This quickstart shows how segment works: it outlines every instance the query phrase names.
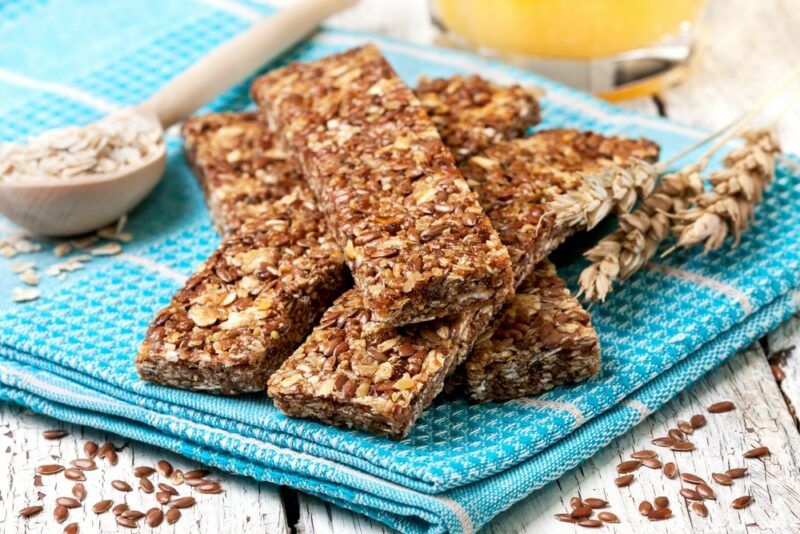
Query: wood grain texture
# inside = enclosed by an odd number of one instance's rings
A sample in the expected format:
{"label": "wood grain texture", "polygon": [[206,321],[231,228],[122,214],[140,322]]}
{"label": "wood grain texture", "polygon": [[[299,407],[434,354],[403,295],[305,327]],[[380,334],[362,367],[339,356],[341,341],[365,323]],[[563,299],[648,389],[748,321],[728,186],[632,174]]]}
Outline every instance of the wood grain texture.
{"label": "wood grain texture", "polygon": [[[756,345],[734,357],[630,431],[607,446],[603,451],[563,477],[517,504],[490,524],[486,531],[495,534],[554,532],[583,532],[583,528],[555,521],[553,514],[569,510],[570,496],[599,497],[609,501],[611,510],[620,517],[621,523],[610,530],[620,532],[687,532],[693,529],[721,532],[791,531],[800,521],[800,481],[796,475],[800,466],[800,437],[792,419],[785,409],[762,350]],[[690,514],[678,492],[681,487],[694,487],[679,480],[668,480],[658,471],[641,467],[636,473],[636,480],[627,488],[617,488],[612,481],[618,476],[615,466],[632,452],[641,449],[658,450],[661,461],[674,461],[681,472],[690,472],[710,481],[717,495],[717,501],[705,501],[710,513],[706,520]],[[687,420],[695,413],[705,413],[708,423],[690,436],[697,449],[690,453],[674,453],[652,446],[649,440],[664,435],[679,419]],[[669,497],[674,517],[661,523],[650,522],[637,512],[641,500],[651,500],[660,495]],[[750,475],[735,481],[730,488],[711,482],[711,474],[740,466],[748,467]],[[758,445],[768,446],[773,454],[764,460],[742,459],[742,452]],[[732,400],[737,408],[731,413],[709,415],[706,406],[721,400]],[[754,495],[755,502],[743,511],[732,510],[731,499],[746,494]]]}
{"label": "wood grain texture", "polygon": [[[61,423],[50,418],[34,414],[20,407],[0,402],[0,529],[4,534],[19,533],[59,532],[67,523],[78,522],[82,532],[103,533],[124,530],[117,526],[112,513],[97,515],[90,510],[93,504],[103,499],[114,499],[115,504],[126,500],[130,507],[144,512],[157,505],[154,495],[141,492],[132,473],[133,467],[143,465],[155,466],[158,460],[165,459],[184,472],[201,466],[191,460],[139,443],[129,444],[122,438],[91,429]],[[215,495],[201,494],[184,485],[175,486],[182,496],[191,495],[197,499],[197,505],[182,510],[182,518],[173,526],[162,525],[157,531],[174,533],[195,532],[219,533],[229,531],[235,526],[236,533],[289,533],[282,503],[276,486],[212,470],[208,478],[221,482],[225,492]],[[54,500],[60,496],[70,496],[74,483],[60,474],[41,477],[41,488],[34,485],[35,468],[42,464],[57,463],[69,467],[68,461],[84,457],[83,446],[88,439],[100,444],[110,440],[124,449],[118,453],[119,464],[111,466],[97,459],[98,469],[86,472],[87,497],[82,507],[70,511],[70,518],[61,526],[53,520]],[[46,507],[42,513],[26,520],[17,516],[21,508],[37,504]],[[70,431],[69,435],[59,440],[45,440],[41,431],[60,428]],[[128,494],[112,489],[110,482],[117,479],[126,481],[136,489]],[[150,478],[153,482],[171,482],[154,473]]]}
{"label": "wood grain texture", "polygon": [[790,412],[794,418],[796,424],[800,425],[797,411],[800,407],[800,315],[795,315],[766,337],[769,354],[769,359],[773,366],[779,368],[776,370],[779,380],[779,385]]}

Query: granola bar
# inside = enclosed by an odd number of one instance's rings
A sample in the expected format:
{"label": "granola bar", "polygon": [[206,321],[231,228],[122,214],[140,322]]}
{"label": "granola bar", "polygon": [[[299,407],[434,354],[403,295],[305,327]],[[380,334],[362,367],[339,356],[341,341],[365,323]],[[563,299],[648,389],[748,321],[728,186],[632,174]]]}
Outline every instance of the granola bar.
{"label": "granola bar", "polygon": [[[382,344],[388,339],[402,348],[415,336],[408,328],[436,328],[443,325],[463,335],[441,355],[443,363],[436,370],[455,369],[483,329],[482,318],[459,316],[401,328],[367,329],[371,316],[360,307],[366,304],[352,291],[335,303],[333,311],[270,379],[268,393],[285,413],[383,434],[398,440],[406,435],[416,418],[442,388],[440,374],[407,373],[413,353],[408,350],[386,353]],[[474,156],[462,166],[465,176],[478,195],[486,212],[501,219],[492,222],[510,249],[516,279],[523,282],[522,291],[534,290],[541,277],[528,278],[534,265],[566,237],[568,229],[555,228],[548,216],[547,203],[561,193],[581,184],[581,173],[601,167],[607,159],[623,166],[631,154],[652,156],[632,147],[655,146],[647,141],[635,141],[567,130],[542,132],[524,140],[510,141],[488,151],[486,156]],[[501,379],[489,393],[472,393],[472,384],[488,389],[483,383],[502,378],[501,363],[492,368],[487,356],[473,364],[470,355],[464,374],[472,378],[467,384],[474,399],[503,398],[501,390],[508,388],[508,395],[518,395],[526,390]],[[535,362],[540,356],[536,348],[552,348],[550,344],[519,341],[516,360],[510,358],[511,374],[519,373],[519,381],[546,382],[548,377],[539,375],[536,365],[524,366],[526,357]],[[500,322],[522,318],[516,301],[495,320]],[[554,314],[555,320],[569,319],[574,322],[581,311],[580,304],[571,314]],[[563,341],[564,357],[575,356],[584,364],[582,353],[571,353],[570,341]],[[549,326],[546,322],[538,323],[529,315],[531,331]],[[608,149],[589,151],[583,145],[596,146],[595,140]],[[409,391],[397,386],[395,381],[407,377],[400,385],[414,384]],[[463,329],[458,327],[465,319],[476,328]],[[496,341],[491,332],[483,338],[483,344]],[[550,277],[546,282],[552,286],[564,283]],[[381,366],[386,369],[376,376],[369,374]],[[343,343],[337,352],[331,339]],[[564,148],[557,139],[570,143]],[[527,303],[524,293],[519,302]],[[583,347],[580,337],[575,346]],[[486,306],[488,313],[497,308]],[[589,336],[582,331],[575,336]]]}
{"label": "granola bar", "polygon": [[223,236],[227,236],[239,229],[244,223],[261,215],[265,207],[284,196],[303,183],[302,177],[281,147],[275,143],[275,137],[262,126],[255,113],[218,113],[187,119],[182,129],[186,157],[204,192],[211,214],[212,221]]}
{"label": "granola bar", "polygon": [[457,163],[478,154],[497,143],[522,136],[529,127],[539,122],[540,116],[536,90],[517,85],[499,86],[478,76],[472,75],[437,79],[421,78],[415,91],[423,106],[438,130],[446,146],[450,148]]}
{"label": "granola bar", "polygon": [[493,305],[482,305],[453,316],[374,332],[363,328],[370,318],[359,291],[351,289],[338,299],[323,317],[320,324],[298,350],[270,377],[268,392],[280,409],[289,415],[309,418],[400,439],[407,435],[417,418],[441,390],[445,379],[465,357],[475,339],[486,327],[497,308]]}
{"label": "granola bar", "polygon": [[142,379],[167,386],[229,394],[236,394],[263,390],[267,378],[302,341],[327,305],[347,287],[347,275],[340,249],[329,236],[322,216],[317,209],[311,191],[301,184],[279,200],[262,207],[262,213],[225,240],[152,322],[137,356],[136,365]]}
{"label": "granola bar", "polygon": [[269,124],[280,133],[291,155],[296,156],[328,222],[329,229],[343,249],[356,286],[375,322],[396,325],[418,322],[457,313],[477,303],[506,301],[512,295],[512,276],[508,254],[455,165],[454,160],[415,94],[406,87],[374,46],[367,46],[307,64],[294,64],[266,74],[253,84],[253,94]]}
{"label": "granola bar", "polygon": [[591,324],[589,314],[569,291],[550,260],[540,262],[519,287],[514,298],[481,336],[460,372],[469,398],[474,401],[498,401],[534,395],[559,385],[584,380],[596,374],[600,365],[600,346],[598,336]]}
{"label": "granola bar", "polygon": [[[346,274],[343,258],[337,246],[329,257],[315,257],[318,269],[308,266],[312,276],[307,277],[307,284],[293,296],[304,306],[299,309],[282,294],[275,309],[286,311],[278,318],[286,335],[274,340],[270,331],[251,328],[224,334],[225,350],[209,350],[220,338],[218,323],[191,326],[188,311],[191,299],[207,299],[206,293],[225,294],[236,289],[239,281],[235,276],[229,283],[219,277],[210,263],[222,263],[229,254],[259,253],[264,239],[248,240],[243,236],[251,230],[244,228],[234,246],[226,241],[210,260],[190,280],[191,287],[181,290],[167,309],[161,312],[151,328],[138,360],[143,378],[169,386],[215,391],[231,394],[253,391],[266,387],[266,374],[294,351],[316,323],[323,310],[346,289],[343,281]],[[251,227],[262,228],[267,221],[296,214],[316,225],[322,220],[312,196],[296,166],[276,144],[276,138],[250,113],[221,113],[192,118],[186,121],[183,129],[186,154],[204,191],[214,222],[223,235],[234,234],[245,222],[252,221]],[[497,118],[497,113],[508,114],[508,108],[499,101],[515,106],[509,99],[496,96],[487,101],[449,96],[448,101],[452,109],[459,106],[471,116],[471,126],[480,130],[480,121],[492,125],[506,138],[517,134],[519,123],[506,130]],[[453,78],[461,95],[466,86],[503,95],[517,94],[521,90],[514,86],[502,87],[472,77],[465,80]],[[287,207],[302,207],[299,211],[289,212],[280,199],[295,191],[302,202],[290,202]],[[194,341],[179,348],[177,343],[178,333],[191,330]],[[531,113],[522,119],[530,126],[538,118],[531,106]],[[450,84],[437,83],[437,90],[450,92]],[[234,366],[227,366],[218,359],[240,362]],[[290,277],[295,272],[279,262],[278,271],[289,269]],[[281,257],[292,263],[296,258],[289,253]],[[298,244],[290,239],[284,246],[292,247]],[[250,288],[251,293],[257,293],[259,288]],[[228,376],[219,376],[223,368]],[[238,332],[246,337],[238,340]],[[313,302],[320,304],[314,310]]]}

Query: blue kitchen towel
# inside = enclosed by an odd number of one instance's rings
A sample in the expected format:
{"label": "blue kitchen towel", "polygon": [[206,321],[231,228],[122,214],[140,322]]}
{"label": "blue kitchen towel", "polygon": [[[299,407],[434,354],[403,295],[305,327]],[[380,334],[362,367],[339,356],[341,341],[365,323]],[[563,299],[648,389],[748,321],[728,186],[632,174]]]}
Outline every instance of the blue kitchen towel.
{"label": "blue kitchen towel", "polygon": [[[158,188],[131,214],[128,227],[135,237],[121,255],[94,260],[62,281],[44,276],[41,299],[25,304],[10,303],[11,289],[19,284],[9,268],[11,262],[35,259],[41,272],[60,259],[46,253],[0,262],[0,396],[64,420],[90,425],[168,448],[220,468],[295,487],[410,532],[468,532],[481,527],[503,509],[576,465],[736,351],[756,339],[798,309],[800,278],[800,179],[795,167],[782,166],[741,245],[702,255],[696,250],[682,251],[654,262],[591,311],[603,345],[602,375],[588,382],[519,401],[472,406],[457,398],[432,405],[408,438],[398,442],[283,416],[263,395],[226,398],[160,387],[138,381],[132,361],[149,321],[194,269],[218,244],[200,192],[180,150],[180,140],[170,133],[168,171]],[[53,127],[88,122],[113,109],[138,102],[210,49],[270,11],[254,3],[145,0],[136,2],[62,1],[11,1],[0,5],[0,141],[17,140]],[[412,84],[419,77],[476,72],[501,82],[515,81],[546,88],[541,128],[570,127],[652,138],[668,157],[705,135],[693,128],[624,111],[534,75],[464,53],[412,45],[371,35],[328,29],[292,50],[280,63],[317,58],[371,41],[378,45],[403,78]],[[251,105],[244,83],[211,102],[205,110],[241,110]],[[562,271],[573,284],[582,264],[576,262]],[[1,221],[5,235],[20,231]],[[54,243],[42,240],[45,251]]]}

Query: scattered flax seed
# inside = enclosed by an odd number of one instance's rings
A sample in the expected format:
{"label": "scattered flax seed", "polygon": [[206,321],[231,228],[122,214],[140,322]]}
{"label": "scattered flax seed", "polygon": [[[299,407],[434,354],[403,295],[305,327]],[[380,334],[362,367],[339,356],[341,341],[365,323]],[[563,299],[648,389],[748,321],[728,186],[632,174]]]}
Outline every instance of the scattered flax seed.
{"label": "scattered flax seed", "polygon": [[162,459],[157,462],[157,467],[159,471],[163,476],[168,477],[172,474],[173,468],[171,464],[167,461]]}
{"label": "scattered flax seed", "polygon": [[582,507],[584,504],[580,498],[578,497],[572,497],[570,500],[570,506],[572,510]]}
{"label": "scattered flax seed", "polygon": [[63,533],[66,534],[77,534],[79,531],[79,527],[78,523],[69,523],[64,529]]}
{"label": "scattered flax seed", "polygon": [[731,411],[735,409],[734,403],[730,401],[721,401],[711,405],[707,407],[708,412],[714,414],[725,413]]}
{"label": "scattered flax seed", "polygon": [[780,366],[776,364],[772,364],[770,367],[774,378],[779,383],[785,380],[786,376],[785,372]]}
{"label": "scattered flax seed", "polygon": [[174,472],[170,475],[170,479],[175,485],[179,485],[181,484],[185,481],[185,477],[183,471],[179,469],[177,469],[173,471]]}
{"label": "scattered flax seed", "polygon": [[699,501],[703,500],[703,496],[697,491],[693,489],[689,488],[682,488],[679,492],[681,496],[688,500],[695,500]]}
{"label": "scattered flax seed", "polygon": [[83,501],[86,497],[87,494],[85,486],[81,483],[78,483],[73,486],[72,491],[73,496],[80,501]]}
{"label": "scattered flax seed", "polygon": [[690,422],[691,426],[695,429],[702,427],[706,424],[706,419],[704,415],[700,414],[695,414],[690,418]]}
{"label": "scattered flax seed", "polygon": [[673,438],[664,436],[666,437],[661,437],[651,440],[651,444],[661,447],[667,447],[667,448],[671,447],[678,441]]}
{"label": "scattered flax seed", "polygon": [[161,504],[166,504],[170,502],[171,496],[169,493],[165,492],[157,492],[156,495],[156,500]]}
{"label": "scattered flax seed", "polygon": [[601,520],[595,519],[583,519],[577,523],[579,526],[589,528],[600,528],[603,524]]}
{"label": "scattered flax seed", "polygon": [[40,297],[40,293],[37,289],[33,288],[22,288],[18,287],[13,289],[12,296],[12,301],[21,303],[24,302],[29,302],[37,299]]}
{"label": "scattered flax seed", "polygon": [[668,430],[668,436],[673,438],[677,441],[679,442],[685,440],[685,435],[683,432],[676,428]]}
{"label": "scattered flax seed", "polygon": [[608,511],[604,511],[599,513],[597,517],[602,521],[606,523],[619,523],[620,521],[617,515]]}
{"label": "scattered flax seed", "polygon": [[146,477],[152,475],[155,471],[155,469],[149,466],[136,466],[133,472],[135,477]]}
{"label": "scattered flax seed", "polygon": [[207,482],[201,485],[196,488],[197,491],[204,494],[217,494],[222,492],[222,488],[218,482]]}
{"label": "scattered flax seed", "polygon": [[148,494],[154,493],[154,485],[149,479],[145,477],[141,477],[139,480],[139,486],[142,491]]}
{"label": "scattered flax seed", "polygon": [[696,487],[697,492],[705,499],[710,500],[716,500],[716,496],[715,493],[711,487],[704,483],[700,483]]}
{"label": "scattered flax seed", "polygon": [[679,420],[676,424],[677,428],[682,432],[685,434],[690,434],[694,431],[694,427],[691,424],[691,423],[684,420]]}
{"label": "scattered flax seed", "polygon": [[198,469],[189,471],[184,474],[184,479],[197,479],[206,477],[210,472],[205,469]]}
{"label": "scattered flax seed", "polygon": [[57,505],[65,507],[71,509],[81,507],[80,503],[77,499],[70,497],[58,497],[55,501]]}
{"label": "scattered flax seed", "polygon": [[86,478],[82,470],[74,467],[64,470],[64,475],[68,480],[77,481],[85,481]]}
{"label": "scattered flax seed", "polygon": [[105,443],[99,447],[97,455],[102,458],[104,458],[109,452],[117,450],[114,444],[109,442],[107,442]]}
{"label": "scattered flax seed", "polygon": [[570,523],[575,523],[576,521],[569,514],[563,513],[559,513],[554,515],[555,518],[560,521]]}
{"label": "scattered flax seed", "polygon": [[[592,508],[584,505],[574,509],[570,514],[572,518],[577,520],[586,518],[590,517],[593,512]],[[171,504],[174,506],[176,501]]]}
{"label": "scattered flax seed", "polygon": [[647,517],[651,514],[653,510],[653,506],[650,502],[645,500],[640,503],[638,507],[638,510],[640,514]]}
{"label": "scattered flax seed", "polygon": [[629,473],[638,469],[643,463],[639,460],[629,460],[619,463],[616,467],[617,473],[624,474]]}
{"label": "scattered flax seed", "polygon": [[695,514],[703,518],[708,517],[708,510],[706,506],[701,502],[695,501],[691,503],[690,508]]}
{"label": "scattered flax seed", "polygon": [[136,522],[146,516],[143,512],[136,510],[130,510],[123,512],[120,516],[128,519],[132,519]]}
{"label": "scattered flax seed", "polygon": [[178,490],[171,486],[165,483],[158,483],[158,487],[161,491],[173,496],[177,496],[179,494]]}
{"label": "scattered flax seed", "polygon": [[749,495],[745,495],[737,498],[732,501],[732,507],[735,509],[742,509],[746,507],[753,501],[753,497]]}
{"label": "scattered flax seed", "polygon": [[92,458],[96,458],[98,451],[98,446],[94,441],[89,441],[84,444],[83,449],[87,457]]}
{"label": "scattered flax seed", "polygon": [[129,492],[133,490],[133,488],[127,482],[120,480],[115,480],[111,482],[112,487],[120,491],[127,492]]}
{"label": "scattered flax seed", "polygon": [[652,511],[648,516],[648,520],[653,521],[659,521],[667,519],[672,516],[672,512],[670,508],[661,508]]}
{"label": "scattered flax seed", "polygon": [[608,502],[602,499],[598,498],[587,498],[583,500],[584,504],[588,506],[593,509],[599,509],[604,508],[608,506]]}
{"label": "scattered flax seed", "polygon": [[629,485],[633,482],[634,478],[634,474],[629,474],[622,476],[615,479],[614,482],[617,487],[625,487]]}
{"label": "scattered flax seed", "polygon": [[40,475],[51,475],[56,474],[64,470],[64,468],[62,465],[54,464],[44,464],[46,465],[41,465],[36,468],[36,473]]}
{"label": "scattered flax seed", "polygon": [[745,467],[741,467],[739,468],[732,468],[727,470],[725,474],[733,479],[739,478],[747,474],[748,469]]}
{"label": "scattered flax seed", "polygon": [[69,515],[69,509],[62,505],[58,505],[54,510],[53,513],[54,520],[59,524],[64,523],[68,519]]}
{"label": "scattered flax seed", "polygon": [[721,473],[716,473],[712,473],[712,479],[719,484],[723,485],[728,486],[732,485],[733,481],[729,475]]}
{"label": "scattered flax seed", "polygon": [[680,476],[681,479],[686,482],[692,484],[700,484],[705,483],[704,479],[694,474],[686,472],[682,472]]}
{"label": "scattered flax seed", "polygon": [[116,523],[120,526],[127,528],[134,529],[138,526],[136,521],[132,519],[120,516],[116,516]]}
{"label": "scattered flax seed", "polygon": [[[186,496],[174,500],[170,503],[170,507],[175,508],[187,508],[193,506],[196,502],[195,498],[190,496]],[[589,510],[591,514],[591,509],[589,509]],[[577,511],[573,511],[573,515],[574,513]]]}
{"label": "scattered flax seed", "polygon": [[686,452],[691,451],[696,447],[692,442],[684,441],[679,441],[670,446],[670,450],[677,452]]}
{"label": "scattered flax seed", "polygon": [[102,500],[93,505],[92,509],[95,514],[100,514],[104,513],[110,509],[113,503],[113,500]]}
{"label": "scattered flax seed", "polygon": [[121,503],[113,507],[112,512],[115,516],[118,516],[129,509],[127,504],[125,503]]}
{"label": "scattered flax seed", "polygon": [[744,458],[757,458],[765,456],[770,454],[769,448],[764,446],[760,446],[747,451],[743,454]]}
{"label": "scattered flax seed", "polygon": [[80,458],[82,459],[77,459],[70,462],[71,465],[83,471],[96,470],[97,466],[95,461],[89,458]]}
{"label": "scattered flax seed", "polygon": [[662,463],[659,459],[655,458],[646,458],[641,460],[643,465],[646,467],[653,469],[659,469],[662,467]]}
{"label": "scattered flax seed", "polygon": [[105,456],[105,460],[111,465],[117,465],[118,461],[118,455],[115,450],[111,450],[107,452]]}
{"label": "scattered flax seed", "polygon": [[146,514],[146,523],[149,527],[154,528],[160,526],[164,519],[164,515],[162,511],[158,508],[155,507],[148,510]]}
{"label": "scattered flax seed", "polygon": [[49,430],[42,432],[42,436],[46,439],[51,440],[59,439],[68,435],[67,431],[60,429],[52,429],[54,430]]}
{"label": "scattered flax seed", "polygon": [[664,465],[663,472],[664,476],[670,479],[674,479],[677,473],[677,468],[676,464],[672,462],[668,462],[668,463]]}
{"label": "scattered flax seed", "polygon": [[21,509],[18,515],[26,518],[34,516],[38,514],[43,510],[43,506],[30,506]]}
{"label": "scattered flax seed", "polygon": [[656,508],[665,508],[669,507],[669,499],[665,496],[659,496],[654,499],[654,504]]}
{"label": "scattered flax seed", "polygon": [[178,508],[171,508],[166,512],[165,517],[168,524],[173,524],[177,522],[180,518],[182,514]]}
{"label": "scattered flax seed", "polygon": [[653,458],[657,456],[656,451],[650,450],[642,450],[631,453],[630,457],[634,459],[640,459]]}

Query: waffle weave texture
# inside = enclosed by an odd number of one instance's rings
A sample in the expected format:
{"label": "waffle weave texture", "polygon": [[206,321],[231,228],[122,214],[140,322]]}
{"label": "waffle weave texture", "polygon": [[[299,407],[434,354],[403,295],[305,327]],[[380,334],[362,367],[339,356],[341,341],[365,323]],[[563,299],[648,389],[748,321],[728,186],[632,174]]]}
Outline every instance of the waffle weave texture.
{"label": "waffle weave texture", "polygon": [[[533,398],[474,406],[456,398],[438,402],[427,411],[408,438],[400,442],[284,417],[265,396],[226,398],[160,387],[139,381],[132,362],[150,320],[189,275],[219,244],[200,192],[181,152],[180,140],[170,132],[168,170],[160,186],[131,214],[128,228],[135,236],[122,255],[95,260],[62,282],[44,276],[41,299],[21,305],[10,302],[12,288],[20,285],[8,267],[14,260],[0,260],[0,397],[69,422],[89,425],[172,450],[221,469],[295,487],[408,532],[473,532],[510,505],[571,469],[737,351],[747,346],[798,309],[800,278],[800,173],[782,165],[740,246],[703,255],[693,249],[657,259],[591,311],[603,348],[602,372],[596,379]],[[10,1],[0,7],[0,141],[18,140],[50,128],[93,121],[112,109],[139,102],[206,52],[270,11],[257,3],[141,0],[136,2]],[[295,48],[277,63],[313,59],[374,41],[409,85],[420,77],[475,73],[500,81],[545,87],[541,128],[568,127],[654,139],[667,159],[705,134],[693,128],[627,112],[534,75],[463,53],[407,44],[367,34],[326,30]],[[200,112],[250,108],[247,81],[220,96]],[[560,270],[573,287],[583,262],[567,260]],[[40,272],[59,260],[47,253],[35,256]],[[2,236],[19,231],[0,219]]]}

